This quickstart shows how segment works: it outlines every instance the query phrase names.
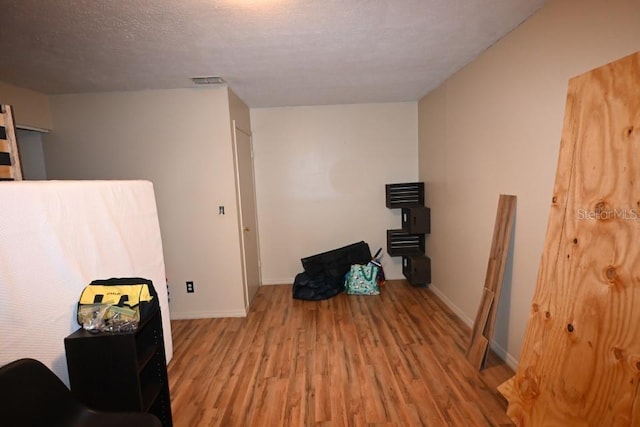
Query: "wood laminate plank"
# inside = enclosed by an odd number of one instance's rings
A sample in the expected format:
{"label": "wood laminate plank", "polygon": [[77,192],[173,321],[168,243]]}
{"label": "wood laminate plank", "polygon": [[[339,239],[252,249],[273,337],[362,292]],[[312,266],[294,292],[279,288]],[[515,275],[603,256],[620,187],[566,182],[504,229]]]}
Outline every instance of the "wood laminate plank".
{"label": "wood laminate plank", "polygon": [[495,270],[491,274],[491,280],[488,289],[494,292],[494,302],[491,307],[485,329],[483,334],[490,344],[492,339],[497,315],[498,306],[501,294],[511,240],[513,226],[515,219],[517,197],[512,195],[506,195],[502,194],[499,196],[498,211],[491,251],[491,257],[495,259]]}
{"label": "wood laminate plank", "polygon": [[470,363],[478,370],[482,368],[485,362],[488,348],[492,339],[505,270],[515,216],[517,196],[500,194],[499,198],[493,235],[482,298],[473,327],[466,355]]}
{"label": "wood laminate plank", "polygon": [[485,358],[489,343],[488,339],[483,334],[485,328],[489,318],[489,313],[494,301],[494,292],[484,287],[481,301],[476,318],[471,333],[470,343],[465,356],[476,369],[480,369]]}
{"label": "wood laminate plank", "polygon": [[174,356],[168,368],[175,427],[268,425],[289,426],[321,425],[346,426],[392,425],[397,426],[490,426],[509,425],[505,404],[494,388],[514,373],[492,353],[489,357],[491,367],[480,373],[473,369],[464,358],[464,344],[470,330],[427,288],[415,288],[403,280],[387,282],[380,296],[349,296],[343,293],[329,300],[318,302],[292,300],[290,285],[260,287],[247,318],[183,320],[172,321]]}
{"label": "wood laminate plank", "polygon": [[510,401],[512,393],[513,393],[513,387],[515,380],[515,376],[510,378],[506,381],[501,384],[497,387],[498,392],[504,397],[507,402]]}

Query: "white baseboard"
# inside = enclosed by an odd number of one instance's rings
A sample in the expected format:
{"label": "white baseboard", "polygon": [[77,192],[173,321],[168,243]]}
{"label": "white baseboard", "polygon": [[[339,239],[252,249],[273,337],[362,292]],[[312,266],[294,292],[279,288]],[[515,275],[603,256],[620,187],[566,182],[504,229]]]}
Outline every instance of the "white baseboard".
{"label": "white baseboard", "polygon": [[263,279],[261,284],[264,285],[281,285],[285,284],[292,285],[295,279],[291,278],[286,278],[284,279]]}
{"label": "white baseboard", "polygon": [[184,312],[182,313],[170,312],[170,316],[171,320],[201,319],[206,318],[216,318],[239,317],[247,317],[247,311],[243,309],[239,310],[219,311]]}
{"label": "white baseboard", "polygon": [[[267,285],[265,286],[274,285],[286,285],[284,284],[292,285],[294,282],[294,278],[283,278],[279,279],[263,279],[262,281],[262,285]],[[393,277],[387,276],[386,279],[389,280],[401,280],[405,279],[405,277],[401,275],[397,277]]]}
{"label": "white baseboard", "polygon": [[[470,318],[439,289],[431,283],[429,287],[438,298],[450,309],[466,324],[472,329],[474,321]],[[507,365],[516,371],[518,366],[518,360],[514,357],[495,341],[493,339],[491,343],[491,348],[498,356],[504,360]]]}
{"label": "white baseboard", "polygon": [[474,321],[470,318],[441,291],[437,287],[432,284],[431,283],[428,287],[438,298],[462,320],[465,324],[471,328],[473,327],[473,323]]}
{"label": "white baseboard", "polygon": [[491,349],[501,358],[505,361],[505,363],[515,371],[517,371],[518,365],[518,361],[509,353],[501,346],[495,341],[492,341],[491,345]]}

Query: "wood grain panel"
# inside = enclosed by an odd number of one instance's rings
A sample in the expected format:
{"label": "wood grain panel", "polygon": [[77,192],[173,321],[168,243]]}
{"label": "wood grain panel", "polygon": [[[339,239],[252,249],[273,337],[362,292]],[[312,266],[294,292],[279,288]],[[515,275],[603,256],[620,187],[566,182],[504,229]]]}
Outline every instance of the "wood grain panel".
{"label": "wood grain panel", "polygon": [[494,302],[494,293],[486,288],[484,288],[482,297],[476,318],[471,333],[470,342],[465,356],[476,369],[480,369],[485,357],[489,345],[489,341],[483,334],[489,317],[489,313]]}
{"label": "wood grain panel", "polygon": [[546,239],[521,358],[511,397],[508,413],[519,426],[640,426],[640,400],[638,389],[640,378],[640,263],[640,101],[640,52],[632,55],[572,79],[569,84],[559,159]]}
{"label": "wood grain panel", "polygon": [[510,378],[506,381],[501,384],[497,387],[498,392],[504,397],[507,402],[511,401],[511,396],[513,392],[513,387],[515,380],[515,376]]}
{"label": "wood grain panel", "polygon": [[350,296],[343,293],[329,300],[317,302],[292,300],[290,285],[260,287],[247,318],[185,320],[171,321],[175,356],[168,367],[175,427],[210,426],[300,426],[312,425],[353,426],[383,425],[392,426],[491,426],[512,425],[505,413],[506,404],[496,392],[496,386],[514,373],[492,353],[489,357],[489,367],[480,374],[467,363],[463,353],[470,330],[427,288],[416,288],[404,281],[387,281],[380,297]]}
{"label": "wood grain panel", "polygon": [[499,198],[493,235],[482,298],[472,330],[470,341],[466,355],[470,363],[477,369],[481,369],[485,362],[487,351],[493,335],[499,302],[510,244],[515,216],[517,196],[500,194]]}

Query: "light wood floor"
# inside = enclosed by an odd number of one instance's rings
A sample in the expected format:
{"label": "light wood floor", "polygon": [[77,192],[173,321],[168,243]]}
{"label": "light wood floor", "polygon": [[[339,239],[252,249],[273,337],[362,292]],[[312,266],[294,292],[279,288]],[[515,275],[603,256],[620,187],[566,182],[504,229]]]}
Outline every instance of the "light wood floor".
{"label": "light wood floor", "polygon": [[506,404],[495,390],[496,386],[513,375],[513,371],[492,355],[487,368],[479,374],[467,362],[464,356],[470,330],[427,288],[415,288],[402,281],[390,281],[383,288],[381,296],[348,296],[343,293],[331,299],[319,302],[292,300],[290,285],[260,287],[247,318],[206,319],[171,321],[175,356],[168,367],[175,427],[226,426],[358,426],[373,425],[402,426],[487,426],[512,425],[505,414]]}

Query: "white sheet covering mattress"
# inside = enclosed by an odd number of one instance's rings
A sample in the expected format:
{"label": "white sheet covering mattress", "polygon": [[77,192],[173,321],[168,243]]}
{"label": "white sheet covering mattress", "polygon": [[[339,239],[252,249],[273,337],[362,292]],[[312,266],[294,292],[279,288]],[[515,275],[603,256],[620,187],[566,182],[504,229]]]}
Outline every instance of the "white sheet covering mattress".
{"label": "white sheet covering mattress", "polygon": [[158,293],[162,313],[167,361],[171,359],[173,352],[162,245],[153,186],[149,181],[25,181],[21,182],[0,182],[0,366],[22,357],[36,358],[47,365],[68,385],[68,377],[63,339],[79,327],[76,321],[76,305],[83,287],[94,279],[105,279],[113,277],[143,277],[152,280]]}

